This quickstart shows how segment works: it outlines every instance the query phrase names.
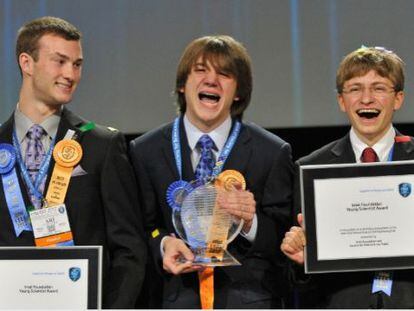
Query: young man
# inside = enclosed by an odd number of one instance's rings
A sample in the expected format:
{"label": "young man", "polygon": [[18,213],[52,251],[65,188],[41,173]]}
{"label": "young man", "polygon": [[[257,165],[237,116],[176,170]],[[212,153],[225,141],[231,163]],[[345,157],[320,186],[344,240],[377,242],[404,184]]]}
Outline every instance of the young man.
{"label": "young man", "polygon": [[[392,125],[393,113],[401,108],[404,98],[404,78],[403,61],[394,53],[383,48],[373,47],[362,47],[346,56],[341,63],[337,72],[336,84],[338,93],[337,97],[340,109],[346,113],[351,124],[350,132],[344,137],[325,146],[305,157],[298,160],[297,165],[367,162],[367,153],[371,152],[372,156],[371,161],[394,161],[414,159],[414,143],[412,137],[402,136]],[[303,218],[300,213],[297,220],[301,226],[294,226],[287,232],[280,249],[297,265],[293,265],[294,278],[308,288],[312,288],[315,305],[304,307],[333,308],[357,308],[361,309],[372,308],[414,308],[414,270],[396,270],[386,282],[391,289],[390,296],[381,291],[372,290],[375,272],[329,273],[302,278],[299,266],[304,264],[304,257],[303,250],[306,243],[305,235],[302,228]],[[295,210],[297,214],[300,210],[299,176],[295,178]]]}
{"label": "young man", "polygon": [[[283,308],[282,294],[283,290],[282,269],[279,265],[281,253],[271,248],[283,237],[283,230],[287,224],[290,209],[292,174],[291,152],[289,144],[252,123],[241,122],[243,112],[249,104],[252,87],[252,79],[250,59],[244,47],[230,36],[207,36],[195,40],[186,47],[178,66],[175,91],[178,97],[179,117],[176,122],[165,125],[142,136],[131,142],[131,157],[134,165],[145,215],[145,226],[157,270],[162,275],[163,291],[162,304],[156,307],[171,308],[200,308],[199,282],[197,272],[203,270],[198,266],[192,266],[193,254],[184,241],[178,238],[172,222],[172,210],[167,202],[166,193],[169,186],[176,180],[193,181],[198,173],[203,155],[197,144],[207,136],[212,139],[214,158],[221,156],[230,137],[236,138],[235,143],[227,157],[222,171],[230,169],[239,171],[246,180],[246,190],[234,190],[226,199],[219,201],[219,205],[237,218],[245,220],[242,231],[228,246],[228,251],[241,262],[242,266],[220,267],[214,269],[214,308]],[[174,149],[181,152],[182,166],[177,163]],[[241,125],[240,132],[234,135],[237,122]],[[184,257],[186,262],[176,260],[180,257]],[[161,292],[161,287],[154,290]]]}
{"label": "young man", "polygon": [[[18,103],[15,112],[0,128],[0,141],[4,156],[9,147],[15,155],[14,167],[6,167],[7,155],[3,159],[3,174],[0,183],[0,246],[32,246],[50,242],[33,237],[39,225],[30,215],[30,211],[64,204],[68,216],[66,221],[72,238],[57,245],[103,245],[103,288],[102,295],[104,308],[133,308],[143,280],[146,254],[136,192],[136,184],[126,152],[126,147],[123,136],[120,132],[96,125],[77,116],[63,106],[70,102],[80,80],[83,60],[80,32],[67,21],[53,17],[43,17],[27,23],[18,32],[16,54],[22,77],[22,84]],[[5,181],[10,168],[16,171],[15,180],[19,186],[17,192],[13,192]],[[12,196],[21,200],[17,205],[13,203]],[[70,165],[74,156],[79,163]]]}

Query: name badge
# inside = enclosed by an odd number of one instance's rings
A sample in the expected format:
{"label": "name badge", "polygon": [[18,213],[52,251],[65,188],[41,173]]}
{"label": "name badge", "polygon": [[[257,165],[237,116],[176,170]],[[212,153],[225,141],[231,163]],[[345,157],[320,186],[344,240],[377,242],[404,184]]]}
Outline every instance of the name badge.
{"label": "name badge", "polygon": [[47,246],[52,246],[73,245],[73,238],[65,204],[61,204],[52,207],[29,211],[34,234],[36,246],[42,247]]}

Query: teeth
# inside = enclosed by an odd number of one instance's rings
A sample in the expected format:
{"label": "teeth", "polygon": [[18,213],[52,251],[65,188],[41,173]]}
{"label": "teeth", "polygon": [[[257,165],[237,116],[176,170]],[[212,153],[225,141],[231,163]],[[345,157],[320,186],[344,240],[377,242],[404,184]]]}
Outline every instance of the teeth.
{"label": "teeth", "polygon": [[206,92],[202,92],[200,93],[199,94],[199,99],[201,100],[205,100],[214,102],[218,102],[220,100],[220,96],[216,94]]}
{"label": "teeth", "polygon": [[358,110],[358,113],[379,113],[380,111],[376,109],[362,109]]}
{"label": "teeth", "polygon": [[357,114],[361,117],[370,119],[376,117],[380,114],[380,110],[372,108],[371,109],[365,108],[363,109],[359,109],[357,112]]}

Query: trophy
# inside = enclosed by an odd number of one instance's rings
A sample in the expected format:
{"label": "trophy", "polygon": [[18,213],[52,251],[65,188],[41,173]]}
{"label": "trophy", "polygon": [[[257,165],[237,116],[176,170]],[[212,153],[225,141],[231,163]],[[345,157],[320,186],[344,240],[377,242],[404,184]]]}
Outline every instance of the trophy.
{"label": "trophy", "polygon": [[220,192],[233,191],[235,183],[240,184],[244,190],[245,186],[245,181],[243,177],[239,172],[232,170],[227,170],[218,175],[216,179],[212,179],[204,183],[198,180],[188,183],[179,180],[180,185],[176,184],[174,190],[169,192],[169,196],[175,204],[172,216],[173,223],[177,233],[189,246],[195,255],[195,259],[192,265],[216,266],[220,266],[241,265],[226,249],[228,244],[235,239],[243,226],[243,220],[231,215],[217,205],[217,198]]}

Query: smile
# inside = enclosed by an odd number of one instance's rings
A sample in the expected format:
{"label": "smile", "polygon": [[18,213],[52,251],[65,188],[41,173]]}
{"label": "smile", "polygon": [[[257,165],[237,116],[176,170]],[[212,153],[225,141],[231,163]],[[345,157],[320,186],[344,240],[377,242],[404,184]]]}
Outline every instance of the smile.
{"label": "smile", "polygon": [[200,92],[198,95],[200,101],[211,103],[217,103],[220,99],[221,97],[219,95],[211,93],[205,92]]}
{"label": "smile", "polygon": [[359,117],[363,118],[370,119],[378,117],[381,112],[380,110],[372,108],[368,109],[360,109],[356,111]]}

